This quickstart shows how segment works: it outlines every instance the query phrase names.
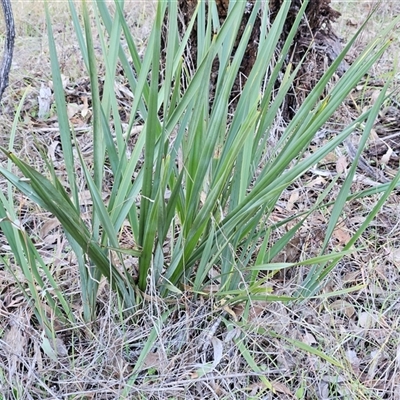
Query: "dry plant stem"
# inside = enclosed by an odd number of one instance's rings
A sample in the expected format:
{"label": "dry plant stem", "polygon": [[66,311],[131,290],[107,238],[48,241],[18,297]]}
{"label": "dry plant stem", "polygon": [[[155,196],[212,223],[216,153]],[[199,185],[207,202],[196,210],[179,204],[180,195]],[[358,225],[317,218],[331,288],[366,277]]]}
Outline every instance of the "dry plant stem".
{"label": "dry plant stem", "polygon": [[8,79],[9,73],[11,66],[13,53],[15,33],[15,29],[14,22],[10,0],[1,0],[5,20],[6,26],[6,35],[4,55],[1,66],[0,73],[0,102],[4,91],[8,84]]}

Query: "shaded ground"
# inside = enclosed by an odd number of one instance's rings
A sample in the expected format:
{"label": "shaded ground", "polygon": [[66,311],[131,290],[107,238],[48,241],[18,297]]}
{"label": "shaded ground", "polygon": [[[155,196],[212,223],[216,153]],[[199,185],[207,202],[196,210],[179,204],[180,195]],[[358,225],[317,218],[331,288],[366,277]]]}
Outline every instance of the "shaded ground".
{"label": "shaded ground", "polygon": [[[278,399],[400,399],[400,282],[399,195],[394,193],[374,223],[358,243],[360,250],[337,267],[327,284],[326,292],[362,285],[360,289],[333,299],[317,298],[305,304],[292,305],[256,303],[251,306],[246,323],[241,320],[244,310],[239,307],[233,310],[239,322],[215,307],[211,299],[194,302],[191,293],[186,293],[169,303],[154,294],[146,300],[147,306],[137,312],[135,324],[121,320],[107,286],[103,286],[99,301],[99,318],[92,326],[56,327],[58,338],[58,357],[55,361],[44,351],[42,333],[35,323],[31,309],[8,271],[0,266],[1,319],[0,346],[0,392],[4,398],[67,399],[116,399],[131,385],[129,398],[148,399],[239,399],[243,398]],[[54,109],[42,121],[38,117],[38,95],[42,84],[52,87],[42,2],[35,1],[15,2],[17,31],[16,48],[10,83],[3,100],[1,145],[8,146],[8,134],[16,108],[23,94],[27,93],[19,126],[16,151],[38,169],[44,167],[40,151],[44,150],[62,171],[62,159]],[[91,155],[89,85],[65,3],[52,3],[56,39],[65,81],[71,121],[79,134],[78,140],[88,160]],[[17,195],[20,222],[35,240],[38,250],[71,295],[79,290],[77,271],[64,236],[55,218],[26,201],[22,195]],[[366,187],[391,176],[398,167],[398,106],[395,92],[379,117],[364,159],[370,168],[360,166],[355,186]],[[332,154],[286,191],[274,214],[274,223],[306,208],[334,174],[343,173],[351,161],[351,148],[357,146],[357,134],[354,142]],[[393,65],[393,52],[388,52],[372,72],[373,78],[358,86],[349,101],[315,141],[316,146],[357,116],[370,103]],[[280,256],[279,261],[292,261],[309,257],[323,234],[327,221],[324,215],[316,214]],[[334,234],[339,250],[363,221],[373,205],[367,199],[352,202],[346,211],[346,218]],[[151,28],[152,3],[131,2],[126,14],[143,51]],[[373,3],[360,3],[355,14],[353,4],[336,2],[335,6],[344,14],[335,27],[345,38],[354,32],[371,9]],[[394,3],[383,4],[353,51],[355,55],[400,8]],[[271,283],[276,294],[291,294],[303,277],[304,270],[280,272]],[[158,340],[141,369],[133,376],[132,372],[144,344],[154,326],[158,327]],[[241,353],[240,343],[246,341],[260,371],[254,374]],[[299,351],[292,341],[298,341],[338,361],[344,368],[307,351]],[[119,91],[120,106],[128,109],[132,99],[121,80],[116,86]],[[8,245],[0,235],[0,250],[3,257],[12,261]],[[270,394],[260,376],[266,377],[274,385],[275,395]],[[166,323],[160,323],[163,312],[170,313]],[[215,367],[207,374],[206,365]],[[77,320],[81,313],[77,304]],[[330,198],[335,199],[334,189]]]}

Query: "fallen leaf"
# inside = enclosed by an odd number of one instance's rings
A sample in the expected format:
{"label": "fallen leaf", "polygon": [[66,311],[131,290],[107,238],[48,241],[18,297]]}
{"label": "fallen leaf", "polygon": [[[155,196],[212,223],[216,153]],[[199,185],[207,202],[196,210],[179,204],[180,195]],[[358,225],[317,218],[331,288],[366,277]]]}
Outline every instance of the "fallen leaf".
{"label": "fallen leaf", "polygon": [[20,359],[21,361],[25,352],[27,343],[27,339],[25,335],[18,325],[17,323],[13,323],[9,330],[8,329],[4,335],[3,340],[6,345],[4,348],[7,354],[9,369],[8,367],[8,372],[10,376],[16,376],[19,369],[20,363]]}
{"label": "fallen leaf", "polygon": [[347,351],[346,349],[346,355],[348,360],[352,366],[357,368],[360,364],[361,361],[360,360],[357,355],[357,353],[353,350],[348,349]]}
{"label": "fallen leaf", "polygon": [[56,161],[56,151],[61,142],[57,141],[53,141],[48,147],[47,151],[48,155],[48,156],[53,162]]}
{"label": "fallen leaf", "polygon": [[370,103],[373,104],[376,102],[381,93],[381,90],[379,89],[375,89],[377,90],[373,90],[370,97]]}
{"label": "fallen leaf", "polygon": [[304,186],[310,188],[310,187],[323,186],[326,184],[326,180],[321,176],[318,176],[318,177],[314,179],[311,181],[307,182]]}
{"label": "fallen leaf", "polygon": [[388,164],[393,153],[393,149],[389,146],[388,145],[388,150],[386,152],[381,158],[381,165],[385,165],[384,166]]}
{"label": "fallen leaf", "polygon": [[57,241],[60,237],[60,235],[56,234],[52,234],[54,235],[47,235],[47,236],[43,238],[43,243],[50,245],[56,243]]}
{"label": "fallen leaf", "polygon": [[290,396],[293,396],[293,394],[289,388],[284,384],[280,382],[276,381],[274,381],[273,383],[272,381],[273,390],[277,392],[286,394]]}
{"label": "fallen leaf", "polygon": [[345,274],[342,279],[343,283],[354,283],[359,281],[360,279],[361,271],[359,270],[354,270],[356,271],[351,271]]}
{"label": "fallen leaf", "polygon": [[58,356],[57,351],[51,343],[49,339],[45,336],[45,332],[43,331],[41,336],[42,338],[41,347],[44,353],[52,360],[56,362],[58,359],[57,354]]}
{"label": "fallen leaf", "polygon": [[388,260],[394,264],[397,268],[400,268],[400,249],[398,248],[389,248],[388,251]]}
{"label": "fallen leaf", "polygon": [[157,352],[149,352],[146,356],[143,362],[141,370],[143,370],[151,368],[155,368],[158,372],[162,371],[164,365],[165,367],[166,363],[166,358],[164,353],[160,351],[155,351]]}
{"label": "fallen leaf", "polygon": [[205,364],[201,364],[199,368],[194,372],[190,374],[190,378],[192,379],[196,379],[200,378],[205,375],[212,371],[213,369],[212,363],[203,363]]}
{"label": "fallen leaf", "polygon": [[317,340],[316,340],[314,335],[308,332],[307,332],[303,335],[302,336],[302,342],[306,344],[311,346],[315,344],[318,344]]}
{"label": "fallen leaf", "polygon": [[336,239],[339,243],[337,244],[344,245],[345,245],[350,241],[351,237],[347,230],[345,228],[339,227],[335,229],[332,235],[334,239]]}
{"label": "fallen leaf", "polygon": [[233,329],[229,330],[224,339],[225,344],[226,343],[228,343],[235,339],[239,338],[241,334],[241,332],[240,328],[237,327]]}
{"label": "fallen leaf", "polygon": [[336,164],[336,172],[340,175],[346,172],[348,165],[347,157],[344,155],[342,155],[337,159]]}
{"label": "fallen leaf", "polygon": [[55,219],[50,219],[44,222],[40,230],[40,236],[43,237],[47,236],[51,231],[59,226],[60,226],[60,222],[57,219],[53,218]]}
{"label": "fallen leaf", "polygon": [[254,301],[251,306],[249,311],[248,322],[256,320],[264,313],[268,306],[268,303],[265,301]]}
{"label": "fallen leaf", "polygon": [[346,20],[346,24],[347,26],[358,27],[359,23],[355,18],[349,18]]}
{"label": "fallen leaf", "polygon": [[214,358],[212,366],[213,366],[213,369],[219,364],[222,359],[223,355],[223,342],[219,339],[215,337],[214,336],[211,340],[213,347]]}
{"label": "fallen leaf", "polygon": [[68,104],[67,105],[67,115],[69,119],[70,119],[77,114],[81,110],[81,106],[76,103],[70,103]]}
{"label": "fallen leaf", "polygon": [[329,309],[333,310],[334,311],[343,312],[348,318],[352,317],[355,313],[355,309],[353,305],[343,300],[337,300],[335,301],[329,305]]}
{"label": "fallen leaf", "polygon": [[63,74],[61,74],[62,86],[64,90],[66,89],[70,81],[70,78],[67,76]]}
{"label": "fallen leaf", "polygon": [[376,316],[371,312],[370,312],[364,311],[366,312],[361,312],[358,316],[358,325],[367,330],[373,328],[377,324],[378,320]]}
{"label": "fallen leaf", "polygon": [[299,191],[297,190],[293,190],[291,194],[286,206],[286,208],[289,212],[290,211],[293,209],[295,203],[298,201],[299,197]]}
{"label": "fallen leaf", "polygon": [[60,356],[66,356],[68,355],[68,351],[63,340],[61,338],[57,337],[56,336],[54,345],[56,353]]}
{"label": "fallen leaf", "polygon": [[89,109],[88,97],[86,96],[82,96],[81,99],[83,103],[83,105],[81,111],[81,116],[84,118],[88,115],[90,110]]}

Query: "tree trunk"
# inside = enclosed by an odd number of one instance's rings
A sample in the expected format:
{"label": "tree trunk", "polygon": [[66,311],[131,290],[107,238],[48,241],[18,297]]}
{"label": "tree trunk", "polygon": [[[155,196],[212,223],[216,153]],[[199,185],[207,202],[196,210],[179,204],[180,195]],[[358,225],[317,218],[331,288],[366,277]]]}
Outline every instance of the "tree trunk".
{"label": "tree trunk", "polygon": [[15,32],[14,21],[13,17],[11,4],[10,0],[1,0],[5,20],[6,30],[6,36],[4,48],[4,54],[3,59],[1,63],[0,70],[0,102],[5,89],[8,84],[9,71],[10,71],[12,60],[14,44]]}
{"label": "tree trunk", "polygon": [[[289,118],[296,110],[324,72],[326,68],[337,56],[341,50],[340,39],[332,30],[331,22],[336,20],[341,14],[330,7],[331,0],[312,0],[306,8],[306,17],[301,22],[290,53],[290,58],[295,67],[306,53],[310,49],[293,86],[293,90],[288,94],[284,107],[284,117]],[[256,20],[232,93],[232,107],[234,108],[240,95],[241,90],[251,70],[257,55],[257,46],[261,31],[261,15]],[[189,23],[197,4],[197,0],[178,0],[178,4],[181,15],[180,29],[182,34]],[[292,26],[302,2],[301,0],[291,0],[290,10],[288,14],[279,47],[282,46]],[[188,59],[192,60],[194,67],[196,66],[197,45],[196,47],[197,34],[196,25],[192,33],[190,39]],[[248,9],[243,18],[236,41],[234,51],[235,51],[249,18],[255,0],[247,0]],[[220,22],[222,24],[228,14],[229,0],[214,0],[217,6]],[[269,0],[269,10],[271,22],[274,20],[284,0]],[[212,97],[218,74],[218,59],[213,64],[213,73],[211,77],[211,97]],[[339,75],[344,72],[347,67],[343,62],[338,71]]]}

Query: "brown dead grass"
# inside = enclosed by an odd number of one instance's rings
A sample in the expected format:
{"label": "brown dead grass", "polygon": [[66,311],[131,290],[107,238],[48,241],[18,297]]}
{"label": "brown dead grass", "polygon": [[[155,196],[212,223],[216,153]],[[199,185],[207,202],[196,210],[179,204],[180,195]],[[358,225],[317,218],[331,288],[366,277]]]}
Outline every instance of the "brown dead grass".
{"label": "brown dead grass", "polygon": [[[342,262],[331,275],[323,292],[340,291],[355,285],[362,285],[362,289],[334,298],[319,297],[304,304],[256,303],[251,305],[248,318],[241,320],[243,308],[233,309],[239,320],[236,324],[229,315],[215,308],[211,299],[195,299],[187,292],[172,304],[159,298],[155,292],[145,300],[146,304],[135,313],[134,320],[121,320],[113,296],[105,285],[99,296],[99,317],[92,325],[56,326],[57,342],[51,345],[59,352],[56,358],[44,345],[42,333],[32,316],[32,309],[20,292],[12,275],[5,269],[0,271],[2,302],[0,310],[0,394],[6,399],[117,399],[130,384],[130,399],[389,399],[400,399],[400,311],[398,301],[400,290],[400,201],[398,192],[393,194],[374,223],[358,243],[359,251]],[[37,121],[37,97],[41,82],[52,86],[42,1],[12,1],[16,16],[17,34],[15,56],[9,86],[6,92],[0,124],[4,133],[10,128],[15,109],[24,91],[28,91],[19,128],[17,152],[38,169],[43,168],[40,150],[44,149],[62,169],[62,158],[57,146],[58,135],[53,114],[47,121]],[[72,295],[79,292],[78,274],[61,229],[53,217],[18,196],[21,222],[34,237],[42,257],[54,267],[54,274],[62,280],[62,287]],[[87,78],[68,14],[66,2],[51,2],[56,40],[64,74],[70,82],[71,94],[68,102],[82,106],[74,92],[77,84],[82,89]],[[305,208],[327,181],[319,168],[307,175],[284,195],[276,214],[277,219],[291,215],[293,207]],[[308,257],[321,239],[326,221],[324,215],[316,214],[288,247],[279,261],[291,261]],[[143,51],[150,31],[154,3],[133,1],[127,3],[127,16]],[[346,211],[346,217],[335,233],[336,245],[339,250],[373,206],[374,198],[351,202]],[[343,15],[336,28],[348,38],[364,20],[374,3],[336,2]],[[353,50],[357,53],[399,9],[398,3],[384,3]],[[306,273],[300,268],[283,272],[274,280],[276,294],[291,294]],[[132,373],[145,343],[153,329],[158,330],[156,343],[133,380]],[[374,76],[382,78],[397,62],[394,50],[383,57],[373,71]],[[294,340],[321,351],[344,365],[343,369],[307,351],[300,351]],[[80,144],[89,148],[90,136],[85,134],[88,121],[75,115]],[[340,170],[351,162],[343,148],[340,154],[334,154],[325,162]],[[359,111],[345,105],[344,112],[327,130],[338,129]],[[260,370],[256,373],[250,367],[239,350],[244,342]],[[268,391],[260,376],[273,383],[275,395]],[[7,245],[0,236],[2,252],[7,255]],[[204,368],[215,363],[213,370],[203,375]],[[7,145],[7,134],[0,136],[1,144]],[[80,321],[80,310],[77,304],[76,318]],[[163,323],[163,313],[169,314]]]}

